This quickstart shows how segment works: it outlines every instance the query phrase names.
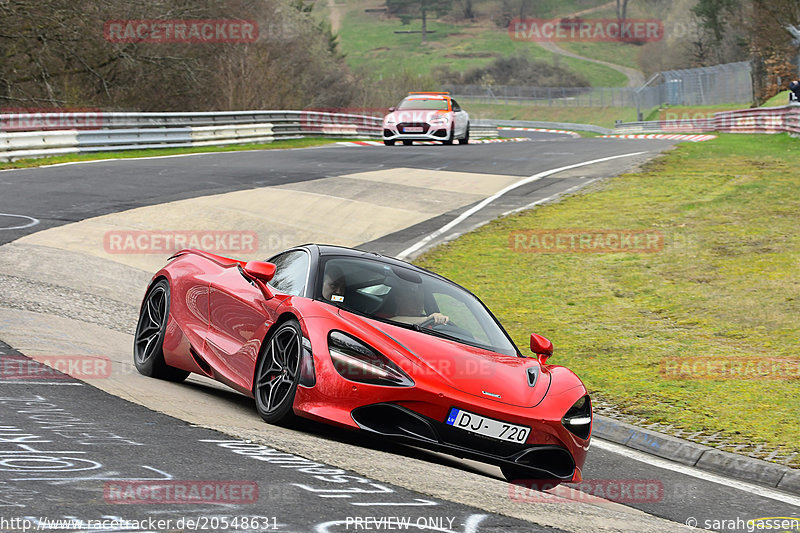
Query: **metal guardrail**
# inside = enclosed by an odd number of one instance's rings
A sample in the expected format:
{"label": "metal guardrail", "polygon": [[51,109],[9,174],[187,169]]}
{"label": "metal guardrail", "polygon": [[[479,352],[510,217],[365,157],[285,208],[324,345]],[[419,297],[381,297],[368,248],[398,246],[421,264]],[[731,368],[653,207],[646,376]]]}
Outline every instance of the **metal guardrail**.
{"label": "metal guardrail", "polygon": [[115,151],[149,148],[162,148],[259,143],[267,143],[277,139],[294,139],[312,136],[337,137],[380,138],[382,128],[382,117],[309,111],[246,111],[242,112],[170,113],[113,113],[91,112],[67,113],[16,113],[0,114],[0,161],[76,153]]}
{"label": "metal guardrail", "polygon": [[[0,114],[0,160],[7,160],[65,154],[138,149],[259,143],[267,143],[277,139],[291,139],[311,136],[381,138],[382,118],[376,116],[306,111],[245,111],[213,113],[63,113],[48,117],[38,114]],[[619,123],[614,131],[594,125],[552,122],[478,119],[472,122],[472,133],[475,138],[497,136],[497,127],[502,126],[578,130],[598,133],[697,132],[791,133],[800,136],[800,104],[778,107],[716,112],[712,117],[698,119]]]}
{"label": "metal guardrail", "polygon": [[603,134],[608,134],[613,133],[613,130],[599,126],[587,124],[534,121],[512,120],[479,119],[473,121],[472,124],[494,128],[504,126],[530,128],[559,129],[577,131],[585,131]]}
{"label": "metal guardrail", "polygon": [[735,133],[790,133],[794,135],[800,135],[800,105],[795,104],[785,106],[717,112],[712,116],[706,118],[619,123],[615,128],[614,133],[650,133],[654,132],[673,133],[699,133],[712,132]]}
{"label": "metal guardrail", "polygon": [[[319,137],[335,137],[380,138],[382,134],[382,117],[366,115],[312,111],[280,111],[267,111],[164,113],[130,113],[76,112],[12,113],[0,114],[0,161],[77,153],[105,152],[149,148],[167,148],[197,146],[221,146],[233,144],[268,143],[276,139],[294,139],[312,136]],[[497,137],[497,128],[489,125],[472,124],[471,134],[474,138]]]}

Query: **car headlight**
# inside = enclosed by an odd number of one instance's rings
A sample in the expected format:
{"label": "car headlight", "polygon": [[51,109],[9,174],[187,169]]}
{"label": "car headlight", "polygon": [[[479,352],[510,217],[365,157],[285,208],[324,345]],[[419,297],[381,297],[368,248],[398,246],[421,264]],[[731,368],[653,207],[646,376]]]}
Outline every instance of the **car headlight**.
{"label": "car headlight", "polygon": [[394,363],[386,357],[364,343],[345,333],[333,330],[328,334],[328,347],[334,367],[341,376],[352,381],[376,385],[408,387],[415,385],[413,380]]}
{"label": "car headlight", "polygon": [[429,120],[430,124],[446,124],[449,122],[449,118],[446,116],[441,116],[437,117],[434,117]]}
{"label": "car headlight", "polygon": [[591,402],[589,396],[585,395],[576,402],[568,411],[562,419],[562,423],[570,432],[583,439],[588,439],[591,430],[592,414]]}
{"label": "car headlight", "polygon": [[397,123],[396,119],[393,117],[389,116],[384,119],[384,124],[389,125],[393,125]]}

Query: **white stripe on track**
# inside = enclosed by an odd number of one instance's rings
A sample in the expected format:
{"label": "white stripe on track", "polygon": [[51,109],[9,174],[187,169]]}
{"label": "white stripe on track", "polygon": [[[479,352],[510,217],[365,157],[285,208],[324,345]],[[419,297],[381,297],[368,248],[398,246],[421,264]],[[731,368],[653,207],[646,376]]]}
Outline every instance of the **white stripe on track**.
{"label": "white stripe on track", "polygon": [[399,253],[396,257],[401,260],[404,259],[424,246],[482,209],[492,202],[514,189],[539,180],[546,177],[563,171],[626,157],[630,157],[647,153],[642,151],[602,158],[569,165],[545,171],[525,178],[506,187],[500,191],[482,201],[460,215],[452,221],[433,232],[411,246]]}
{"label": "white stripe on track", "polygon": [[606,451],[656,467],[735,489],[795,506],[800,507],[800,497],[796,496],[774,489],[746,482],[725,477],[724,476],[667,460],[630,448],[597,438],[593,438],[590,446]]}

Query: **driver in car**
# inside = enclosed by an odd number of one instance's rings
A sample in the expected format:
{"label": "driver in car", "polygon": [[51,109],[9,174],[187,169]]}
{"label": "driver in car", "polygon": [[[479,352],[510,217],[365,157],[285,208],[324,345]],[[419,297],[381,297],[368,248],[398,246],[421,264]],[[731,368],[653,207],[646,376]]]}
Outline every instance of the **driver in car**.
{"label": "driver in car", "polygon": [[344,301],[346,285],[345,277],[343,271],[338,266],[332,265],[325,269],[323,280],[322,293],[323,298],[329,301],[340,302]]}
{"label": "driver in car", "polygon": [[420,325],[427,322],[431,322],[431,325],[440,325],[449,323],[449,317],[441,313],[436,312],[426,316],[424,309],[424,295],[422,290],[418,287],[411,288],[406,290],[402,290],[398,287],[391,292],[398,291],[393,295],[396,299],[396,305],[395,316],[387,317],[393,320],[410,324],[415,324]]}

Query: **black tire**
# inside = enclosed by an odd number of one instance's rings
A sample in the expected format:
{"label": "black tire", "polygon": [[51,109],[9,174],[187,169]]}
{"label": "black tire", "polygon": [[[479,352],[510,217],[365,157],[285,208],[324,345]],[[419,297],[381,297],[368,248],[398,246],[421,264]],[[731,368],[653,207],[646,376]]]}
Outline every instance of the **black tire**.
{"label": "black tire", "polygon": [[383,142],[385,146],[394,146],[396,141],[393,139],[384,139]]}
{"label": "black tire", "polygon": [[509,465],[504,465],[500,467],[503,475],[509,483],[519,485],[531,489],[541,491],[551,489],[562,483],[559,479],[537,479],[535,475],[523,467],[517,467]]}
{"label": "black tire", "polygon": [[164,362],[163,345],[169,315],[170,303],[170,288],[167,279],[161,279],[150,288],[143,302],[134,338],[134,364],[140,374],[151,377],[176,382],[180,382],[186,379],[191,372],[171,367]]}
{"label": "black tire", "polygon": [[454,126],[451,126],[450,132],[448,137],[447,139],[442,141],[444,145],[452,145],[454,142]]}
{"label": "black tire", "polygon": [[403,140],[402,142],[404,146],[409,146],[413,145],[413,140]]}
{"label": "black tire", "polygon": [[273,424],[290,422],[295,416],[292,408],[300,376],[300,367],[303,354],[302,341],[302,334],[299,323],[294,318],[278,325],[264,343],[256,369],[253,390],[258,413],[267,422]]}
{"label": "black tire", "polygon": [[468,122],[466,130],[465,135],[462,139],[459,139],[459,144],[469,144],[470,136],[470,126]]}

